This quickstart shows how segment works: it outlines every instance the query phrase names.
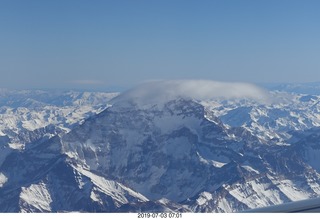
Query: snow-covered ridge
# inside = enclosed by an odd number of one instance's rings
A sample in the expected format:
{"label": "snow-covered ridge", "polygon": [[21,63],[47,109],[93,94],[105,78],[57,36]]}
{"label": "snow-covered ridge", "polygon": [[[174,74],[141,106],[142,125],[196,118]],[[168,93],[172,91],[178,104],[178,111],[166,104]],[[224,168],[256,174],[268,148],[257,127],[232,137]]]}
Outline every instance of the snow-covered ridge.
{"label": "snow-covered ridge", "polygon": [[287,139],[292,138],[291,131],[303,131],[320,126],[320,95],[297,94],[275,91],[271,91],[270,96],[273,101],[269,104],[262,104],[252,100],[221,100],[203,101],[202,104],[216,116],[220,118],[222,122],[232,127],[243,127],[264,141],[271,141],[277,145],[288,145]]}
{"label": "snow-covered ridge", "polygon": [[97,114],[107,108],[109,100],[118,95],[117,93],[87,92],[79,92],[73,91],[61,92],[43,91],[37,90],[33,91],[27,90],[21,91],[1,89],[0,96],[0,135],[9,137],[10,141],[8,144],[11,148],[18,149],[24,148],[26,144],[31,142],[30,135],[49,126],[53,126],[61,131],[56,131],[44,133],[49,138],[57,134],[69,132],[71,128],[93,115]]}
{"label": "snow-covered ridge", "polygon": [[[178,87],[178,93],[167,97],[168,91],[149,102],[149,95],[139,97],[137,90],[121,95],[109,103],[108,94],[67,92],[53,99],[52,95],[44,92],[33,93],[34,97],[30,97],[30,92],[22,92],[15,98],[7,98],[6,105],[0,108],[4,116],[0,132],[0,211],[11,212],[86,211],[119,212],[156,211],[233,212],[320,196],[320,168],[317,159],[320,149],[319,104],[320,96],[279,91],[268,91],[268,101],[264,102],[249,95],[235,96],[209,95],[207,87],[186,98],[196,87],[187,82]],[[19,95],[27,95],[25,99],[18,99]],[[155,91],[161,91],[160,87],[155,86]],[[203,86],[213,84],[200,82]],[[250,89],[244,93],[258,90]],[[169,82],[169,91],[173,86]]]}

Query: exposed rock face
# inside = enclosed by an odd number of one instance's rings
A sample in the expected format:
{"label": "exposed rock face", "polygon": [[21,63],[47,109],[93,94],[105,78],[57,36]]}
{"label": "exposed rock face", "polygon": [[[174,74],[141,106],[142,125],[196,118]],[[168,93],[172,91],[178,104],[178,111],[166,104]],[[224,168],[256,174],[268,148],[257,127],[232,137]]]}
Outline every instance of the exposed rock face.
{"label": "exposed rock face", "polygon": [[[319,108],[316,104],[319,97],[315,95],[311,97],[296,94],[292,104],[278,103],[262,105],[253,101],[223,100],[197,101],[183,98],[179,98],[158,104],[140,105],[134,102],[114,101],[112,106],[73,126],[71,132],[65,131],[64,127],[56,124],[25,131],[21,127],[10,136],[8,130],[0,134],[0,212],[50,212],[73,211],[96,212],[179,211],[204,212],[232,212],[320,196],[320,166],[318,161],[320,136],[318,127]],[[18,149],[11,147],[14,138],[25,146]]]}

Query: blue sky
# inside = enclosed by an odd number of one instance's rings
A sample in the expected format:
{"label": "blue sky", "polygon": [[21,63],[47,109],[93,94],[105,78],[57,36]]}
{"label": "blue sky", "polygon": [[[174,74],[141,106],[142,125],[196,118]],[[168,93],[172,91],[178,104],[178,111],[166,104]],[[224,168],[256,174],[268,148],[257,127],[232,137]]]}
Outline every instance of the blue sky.
{"label": "blue sky", "polygon": [[101,89],[109,90],[127,88],[145,81],[161,79],[196,79],[226,81],[257,82],[307,82],[320,81],[320,12],[320,1],[314,0],[167,0],[0,0],[0,87],[16,88]]}

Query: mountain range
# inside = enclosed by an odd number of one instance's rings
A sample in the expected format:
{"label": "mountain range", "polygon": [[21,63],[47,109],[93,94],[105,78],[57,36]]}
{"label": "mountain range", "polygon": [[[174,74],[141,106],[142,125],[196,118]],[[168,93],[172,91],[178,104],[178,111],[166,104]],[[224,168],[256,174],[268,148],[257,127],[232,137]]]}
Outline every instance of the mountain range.
{"label": "mountain range", "polygon": [[137,101],[130,91],[120,94],[116,93],[27,91],[0,90],[0,212],[69,212],[73,211],[86,212],[239,212],[244,210],[316,197],[320,196],[320,140],[320,95],[313,92],[301,92],[301,85],[297,91],[287,90],[288,84],[264,91],[268,96],[267,101],[250,97],[216,96],[209,98],[196,98],[180,95],[165,99],[148,101]]}

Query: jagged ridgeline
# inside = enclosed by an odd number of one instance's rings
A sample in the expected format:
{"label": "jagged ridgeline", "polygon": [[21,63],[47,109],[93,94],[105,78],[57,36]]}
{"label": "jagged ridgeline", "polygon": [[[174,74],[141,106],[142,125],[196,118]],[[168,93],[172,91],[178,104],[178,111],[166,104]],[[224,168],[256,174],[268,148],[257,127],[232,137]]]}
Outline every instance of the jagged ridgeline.
{"label": "jagged ridgeline", "polygon": [[90,212],[234,212],[315,197],[320,195],[320,166],[318,159],[320,152],[320,108],[319,104],[320,96],[316,93],[303,93],[300,85],[298,92],[287,92],[288,85],[271,90],[265,90],[249,84],[196,81],[168,81],[145,84],[119,95],[114,93],[67,92],[57,93],[41,91],[17,91],[1,90],[0,124],[0,212],[67,212],[71,211]]}

